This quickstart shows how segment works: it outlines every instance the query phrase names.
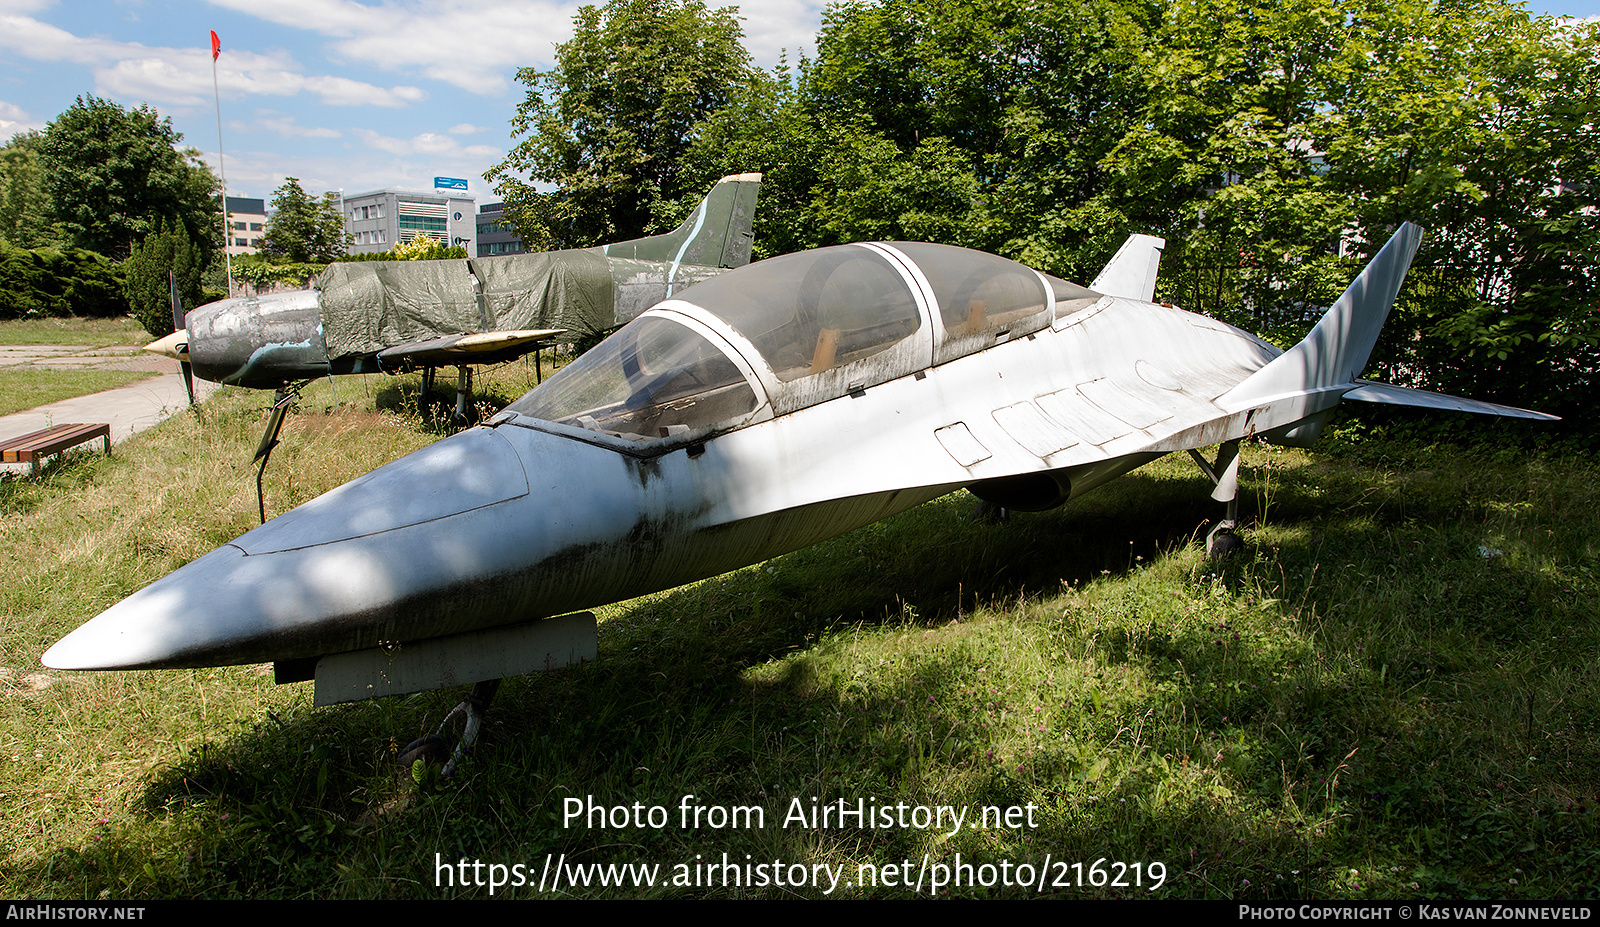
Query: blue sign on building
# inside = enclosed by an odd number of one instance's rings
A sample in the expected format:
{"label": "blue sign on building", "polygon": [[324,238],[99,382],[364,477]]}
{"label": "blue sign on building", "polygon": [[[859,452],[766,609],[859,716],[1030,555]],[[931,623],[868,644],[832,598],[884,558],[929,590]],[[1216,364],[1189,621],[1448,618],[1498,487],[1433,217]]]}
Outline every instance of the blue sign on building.
{"label": "blue sign on building", "polygon": [[439,189],[445,189],[468,190],[468,181],[465,179],[435,176],[434,181],[434,188]]}

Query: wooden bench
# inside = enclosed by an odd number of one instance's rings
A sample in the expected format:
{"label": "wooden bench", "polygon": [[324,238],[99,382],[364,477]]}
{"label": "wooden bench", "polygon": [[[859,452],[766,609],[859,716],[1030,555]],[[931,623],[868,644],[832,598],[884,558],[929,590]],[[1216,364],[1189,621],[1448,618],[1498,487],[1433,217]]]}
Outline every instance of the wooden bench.
{"label": "wooden bench", "polygon": [[32,475],[37,476],[41,459],[64,451],[97,438],[103,439],[105,453],[110,453],[110,424],[60,424],[59,425],[6,440],[0,442],[0,463],[30,463]]}

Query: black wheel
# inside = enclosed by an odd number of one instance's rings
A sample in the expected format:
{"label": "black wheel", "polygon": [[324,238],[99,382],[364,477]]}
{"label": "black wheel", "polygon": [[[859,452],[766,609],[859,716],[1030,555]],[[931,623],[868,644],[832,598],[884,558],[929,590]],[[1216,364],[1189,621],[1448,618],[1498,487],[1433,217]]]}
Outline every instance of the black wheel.
{"label": "black wheel", "polygon": [[973,520],[985,524],[998,524],[1006,522],[1009,516],[1009,509],[980,498],[972,514]]}
{"label": "black wheel", "polygon": [[451,750],[448,742],[442,736],[435,734],[420,738],[407,745],[396,760],[397,766],[409,772],[416,760],[422,760],[426,766],[440,766],[449,758]]}
{"label": "black wheel", "polygon": [[1208,536],[1207,543],[1208,556],[1215,560],[1219,560],[1234,556],[1241,552],[1245,546],[1242,538],[1233,532],[1233,528],[1226,526],[1220,526]]}

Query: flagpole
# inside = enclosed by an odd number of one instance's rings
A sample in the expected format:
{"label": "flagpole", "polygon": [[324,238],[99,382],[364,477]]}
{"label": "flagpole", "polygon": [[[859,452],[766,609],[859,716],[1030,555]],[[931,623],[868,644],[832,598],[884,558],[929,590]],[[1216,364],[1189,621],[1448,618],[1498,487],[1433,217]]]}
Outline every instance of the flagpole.
{"label": "flagpole", "polygon": [[234,282],[231,272],[231,254],[229,250],[232,230],[228,218],[228,212],[226,204],[226,187],[225,164],[222,142],[222,126],[220,116],[220,97],[217,74],[217,62],[220,52],[220,40],[213,29],[210,34],[213,57],[213,72],[214,94],[218,132],[219,173],[222,186],[222,219],[224,235],[223,241],[228,290],[229,297],[234,296]]}

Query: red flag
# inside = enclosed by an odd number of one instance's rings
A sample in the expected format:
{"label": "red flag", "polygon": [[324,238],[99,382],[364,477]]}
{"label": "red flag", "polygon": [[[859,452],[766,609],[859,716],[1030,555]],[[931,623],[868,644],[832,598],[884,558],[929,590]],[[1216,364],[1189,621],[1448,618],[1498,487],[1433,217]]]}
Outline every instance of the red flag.
{"label": "red flag", "polygon": [[220,53],[220,40],[216,32],[213,29],[210,33],[211,48],[213,56],[213,60],[216,61]]}

